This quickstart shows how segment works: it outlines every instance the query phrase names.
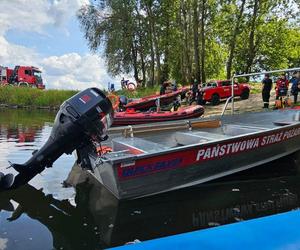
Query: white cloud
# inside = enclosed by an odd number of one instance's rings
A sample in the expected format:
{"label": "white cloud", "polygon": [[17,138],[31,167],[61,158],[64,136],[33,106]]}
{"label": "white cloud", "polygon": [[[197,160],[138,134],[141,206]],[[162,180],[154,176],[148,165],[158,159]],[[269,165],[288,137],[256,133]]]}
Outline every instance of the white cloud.
{"label": "white cloud", "polygon": [[89,4],[89,0],[54,0],[53,4],[51,6],[49,14],[52,16],[55,21],[56,26],[57,25],[60,25],[65,22],[83,5]]}
{"label": "white cloud", "polygon": [[83,5],[89,3],[89,0],[44,0],[0,0],[0,18],[1,31],[5,32],[10,29],[17,29],[21,31],[25,31],[44,33],[44,29],[46,25],[50,25],[63,26],[71,17],[75,15],[76,11]]}
{"label": "white cloud", "polygon": [[11,44],[6,40],[4,36],[0,36],[0,60],[1,64],[8,65],[14,64],[14,62],[18,62],[18,64],[25,65],[32,65],[38,62],[38,55],[33,49],[27,48],[23,46],[12,44]]}
{"label": "white cloud", "polygon": [[92,86],[105,87],[108,81],[113,81],[106,72],[104,60],[93,54],[81,55],[77,53],[71,53],[58,56],[42,57],[36,50],[20,45],[9,43],[5,36],[8,31],[13,30],[20,32],[30,32],[34,31],[42,36],[47,35],[47,27],[50,26],[65,30],[68,22],[74,17],[77,10],[83,5],[89,3],[89,0],[55,0],[51,1],[41,0],[0,0],[0,27],[2,27],[0,33],[0,63],[7,66],[16,64],[21,65],[32,65],[40,67],[43,72],[43,78],[45,79],[47,88],[70,89],[81,89]]}
{"label": "white cloud", "polygon": [[95,55],[90,54],[82,56],[76,53],[72,53],[59,56],[54,56],[43,59],[41,63],[45,69],[45,73],[48,77],[48,83],[49,87],[55,88],[76,89],[82,89],[88,87],[96,86],[102,88],[106,86],[107,82],[112,81],[112,79],[107,75],[104,64],[104,60]]}

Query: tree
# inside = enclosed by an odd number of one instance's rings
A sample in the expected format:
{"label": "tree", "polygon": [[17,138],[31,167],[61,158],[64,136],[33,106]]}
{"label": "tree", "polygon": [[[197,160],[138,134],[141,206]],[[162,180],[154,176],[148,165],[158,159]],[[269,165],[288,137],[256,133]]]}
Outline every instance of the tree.
{"label": "tree", "polygon": [[293,66],[299,66],[300,36],[299,20],[296,7],[300,0],[287,1],[283,0],[135,0],[96,0],[78,10],[78,16],[79,22],[90,49],[96,53],[100,53],[105,57],[109,72],[113,75],[132,74],[136,80],[143,79],[143,85],[148,86],[159,84],[164,80],[172,78],[179,82],[186,83],[190,82],[193,75],[199,82],[214,78],[231,78],[233,72],[247,72]]}

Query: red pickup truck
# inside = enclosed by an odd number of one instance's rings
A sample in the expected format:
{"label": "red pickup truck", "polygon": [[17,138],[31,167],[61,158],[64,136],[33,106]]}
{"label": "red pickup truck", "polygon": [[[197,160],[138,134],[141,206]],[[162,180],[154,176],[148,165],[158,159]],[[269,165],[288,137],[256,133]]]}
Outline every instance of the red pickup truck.
{"label": "red pickup truck", "polygon": [[[231,80],[215,80],[217,81],[212,81],[204,84],[203,89],[202,87],[203,93],[203,100],[204,104],[209,101],[212,105],[217,105],[219,104],[221,99],[225,99],[231,96],[232,89],[232,85]],[[250,86],[246,83],[235,83],[234,86],[234,95],[236,96],[240,96],[242,100],[247,99],[249,98],[250,90]]]}

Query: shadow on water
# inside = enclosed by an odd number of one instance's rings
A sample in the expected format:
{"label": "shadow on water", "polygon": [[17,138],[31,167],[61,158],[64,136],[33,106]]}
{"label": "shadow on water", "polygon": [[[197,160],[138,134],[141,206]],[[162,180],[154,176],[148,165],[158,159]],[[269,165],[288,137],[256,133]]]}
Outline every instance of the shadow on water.
{"label": "shadow on water", "polygon": [[[299,207],[300,179],[294,157],[287,157],[282,160],[261,166],[258,174],[250,171],[214,182],[205,184],[195,187],[146,198],[128,201],[119,201],[104,188],[96,182],[94,178],[84,173],[78,177],[78,167],[74,166],[69,176],[81,181],[76,188],[75,205],[69,200],[58,200],[40,190],[28,185],[18,189],[0,194],[0,209],[8,211],[6,224],[17,220],[25,215],[47,227],[53,239],[46,248],[52,248],[51,244],[57,249],[99,249],[110,246],[122,245],[135,239],[144,240],[216,226],[292,210]],[[13,242],[8,241],[8,248],[13,249],[18,249]],[[18,234],[23,233],[16,229]],[[32,239],[39,235],[33,235]]]}
{"label": "shadow on water", "polygon": [[[300,199],[299,153],[293,155],[274,162],[215,181],[194,187],[136,200],[119,201],[96,181],[93,177],[81,171],[75,164],[67,178],[73,183],[77,183],[76,193],[70,192],[73,188],[62,188],[60,183],[66,176],[74,162],[74,158],[68,158],[59,164],[66,167],[56,166],[44,174],[39,186],[35,182],[17,189],[0,193],[0,249],[100,249],[111,246],[122,245],[133,240],[138,239],[142,241],[159,237],[222,225],[287,211],[299,208]],[[45,122],[53,121],[54,114],[41,112],[37,114],[24,111],[6,111],[6,120],[3,115],[4,111],[0,110],[0,158],[7,158],[4,148],[10,146],[12,140],[14,144],[8,151],[20,151],[32,144],[35,147],[29,147],[30,153],[38,145],[38,141],[48,136],[51,126],[45,126]],[[20,138],[20,131],[32,131],[33,135],[25,138],[24,143]],[[57,183],[55,193],[49,188],[53,183]],[[19,160],[24,161],[29,156],[22,153]],[[10,153],[9,159],[16,160],[15,155]],[[59,196],[63,193],[68,195]]]}

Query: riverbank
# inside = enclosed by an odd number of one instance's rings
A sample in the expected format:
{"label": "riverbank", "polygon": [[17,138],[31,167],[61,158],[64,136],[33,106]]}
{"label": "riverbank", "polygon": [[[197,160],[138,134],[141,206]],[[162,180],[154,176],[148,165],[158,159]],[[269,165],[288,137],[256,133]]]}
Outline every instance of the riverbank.
{"label": "riverbank", "polygon": [[[4,87],[0,87],[0,108],[13,108],[36,109],[42,109],[57,110],[64,101],[72,96],[79,91],[73,90],[44,90],[42,91],[37,89],[29,88]],[[159,92],[160,86],[156,86],[149,88],[140,88],[135,91],[119,90],[114,93],[119,96],[125,95],[129,98],[138,98],[155,94]],[[244,101],[240,103],[244,106],[251,107],[251,109],[257,110],[255,103],[260,102],[261,97],[259,84],[250,84],[251,88],[250,101]],[[222,109],[223,105],[216,106],[206,105],[206,113],[219,113]],[[253,97],[258,96],[255,98]]]}
{"label": "riverbank", "polygon": [[74,95],[79,91],[71,90],[44,90],[42,91],[38,89],[28,88],[6,87],[0,87],[0,107],[17,108],[40,109],[58,109],[61,104],[67,99]]}

